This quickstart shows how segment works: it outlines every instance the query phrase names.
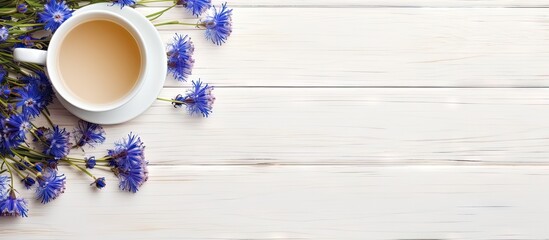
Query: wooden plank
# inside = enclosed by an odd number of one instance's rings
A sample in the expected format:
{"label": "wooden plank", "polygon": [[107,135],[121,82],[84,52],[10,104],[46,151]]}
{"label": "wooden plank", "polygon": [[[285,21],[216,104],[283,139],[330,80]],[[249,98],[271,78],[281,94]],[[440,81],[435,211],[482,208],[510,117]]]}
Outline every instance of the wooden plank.
{"label": "wooden plank", "polygon": [[[100,191],[91,190],[87,176],[68,173],[67,191],[58,199],[45,206],[31,200],[30,218],[24,219],[0,218],[0,235],[5,239],[75,239],[94,239],[99,236],[115,239],[355,239],[544,239],[549,233],[547,215],[549,167],[459,167],[425,166],[407,167],[401,166],[385,167],[335,166],[316,167],[186,166],[150,167],[150,179],[136,195],[116,190],[116,179],[109,178],[108,187]],[[31,197],[32,191],[21,190],[25,196]]]}
{"label": "wooden plank", "polygon": [[[307,9],[285,8],[268,8],[259,10],[250,8],[236,8],[234,15],[234,31],[227,44],[220,47],[204,40],[203,31],[190,28],[181,30],[181,26],[173,27],[162,27],[162,37],[165,42],[170,42],[175,32],[189,34],[195,43],[195,67],[191,79],[201,78],[220,86],[433,86],[501,87],[534,86],[549,87],[549,69],[546,65],[549,60],[549,42],[547,38],[549,31],[549,16],[546,9],[523,8],[519,9],[501,8],[470,9],[434,8],[423,9],[411,8],[340,8],[336,9],[318,8]],[[167,12],[163,20],[188,19],[183,8]],[[140,10],[144,13],[150,13],[160,9],[149,8]],[[170,80],[166,86],[180,86],[177,82]],[[197,20],[188,18],[191,23]]]}
{"label": "wooden plank", "polygon": [[337,1],[321,0],[302,0],[298,1],[290,0],[228,0],[226,1],[214,1],[214,3],[219,4],[223,2],[228,2],[229,5],[237,7],[258,8],[272,8],[276,7],[293,8],[327,7],[334,8],[362,8],[407,7],[513,7],[545,7],[549,6],[548,1],[538,0],[341,0]]}
{"label": "wooden plank", "polygon": [[[403,164],[432,164],[545,165],[549,163],[549,122],[546,118],[549,107],[549,89],[395,89],[287,88],[219,88],[214,91],[217,98],[212,116],[207,119],[189,117],[180,109],[175,109],[165,102],[157,102],[145,114],[125,124],[107,127],[108,138],[105,146],[88,152],[97,155],[105,154],[104,148],[111,146],[113,141],[132,131],[139,133],[147,145],[147,152],[152,164],[190,164],[194,165],[215,164],[362,164],[370,165]],[[71,126],[77,121],[57,105],[51,109],[54,121],[65,126]],[[171,98],[184,89],[164,89],[161,96]]]}

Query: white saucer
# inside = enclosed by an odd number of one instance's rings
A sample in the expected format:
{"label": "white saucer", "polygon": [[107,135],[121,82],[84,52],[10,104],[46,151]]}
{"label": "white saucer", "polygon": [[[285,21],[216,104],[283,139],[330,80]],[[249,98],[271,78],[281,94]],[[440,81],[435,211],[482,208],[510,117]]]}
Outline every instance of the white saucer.
{"label": "white saucer", "polygon": [[[127,103],[113,110],[98,112],[90,112],[75,107],[60,97],[56,97],[62,105],[70,112],[81,119],[91,122],[101,124],[116,124],[128,121],[136,117],[148,109],[154,102],[162,90],[167,73],[167,60],[164,45],[157,30],[152,23],[141,14],[132,8],[126,7],[113,6],[112,3],[97,3],[78,10],[73,13],[74,15],[91,10],[106,10],[121,15],[136,26],[142,33],[143,40],[146,46],[146,55],[152,58],[147,59],[147,64],[151,65],[144,78],[144,82],[140,91]],[[157,54],[160,52],[164,54]]]}

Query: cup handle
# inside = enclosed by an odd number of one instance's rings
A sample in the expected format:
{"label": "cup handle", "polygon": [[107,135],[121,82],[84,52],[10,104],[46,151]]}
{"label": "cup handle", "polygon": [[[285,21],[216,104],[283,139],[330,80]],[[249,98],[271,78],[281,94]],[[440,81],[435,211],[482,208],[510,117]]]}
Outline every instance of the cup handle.
{"label": "cup handle", "polygon": [[15,48],[13,53],[14,59],[15,61],[22,62],[26,62],[44,65],[46,64],[47,55],[47,51],[43,50],[24,48]]}

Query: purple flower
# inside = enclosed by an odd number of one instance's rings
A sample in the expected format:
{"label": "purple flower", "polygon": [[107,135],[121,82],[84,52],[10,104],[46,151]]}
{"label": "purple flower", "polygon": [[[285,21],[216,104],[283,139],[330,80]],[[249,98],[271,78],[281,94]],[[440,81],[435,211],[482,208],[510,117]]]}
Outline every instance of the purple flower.
{"label": "purple flower", "polygon": [[14,48],[29,48],[34,46],[33,38],[30,36],[26,35],[22,35],[17,38],[19,40],[21,40],[21,42],[16,43],[14,46]]}
{"label": "purple flower", "polygon": [[53,129],[49,129],[43,133],[43,141],[45,145],[43,152],[44,154],[49,155],[56,161],[68,155],[69,151],[70,151],[71,145],[69,141],[70,134],[64,129],[60,129],[57,125]]}
{"label": "purple flower", "polygon": [[168,72],[172,73],[175,79],[179,81],[185,81],[188,76],[192,73],[192,69],[194,64],[194,60],[192,56],[194,52],[194,46],[191,40],[187,35],[183,37],[182,35],[176,34],[172,43],[168,47],[167,55],[168,59]]}
{"label": "purple flower", "polygon": [[43,6],[45,11],[38,13],[38,22],[44,23],[44,29],[54,32],[60,27],[62,23],[72,16],[72,10],[66,5],[65,1],[49,0],[49,2]]}
{"label": "purple flower", "polygon": [[27,217],[28,207],[26,200],[22,198],[17,198],[14,190],[13,191],[12,189],[6,199],[0,200],[0,215],[5,216],[18,216]]}
{"label": "purple flower", "polygon": [[90,157],[85,160],[85,164],[86,168],[91,169],[93,169],[94,168],[96,164],[96,160],[94,156]]}
{"label": "purple flower", "polygon": [[9,31],[7,27],[6,26],[2,26],[0,29],[0,43],[4,42],[8,39],[9,35]]}
{"label": "purple flower", "polygon": [[142,184],[148,180],[148,173],[146,168],[144,169],[132,168],[125,171],[119,171],[117,175],[118,176],[120,181],[119,184],[120,189],[135,193],[139,190],[138,188],[142,186]]}
{"label": "purple flower", "polygon": [[10,179],[9,177],[4,175],[0,175],[0,200],[7,198],[8,194],[9,183]]}
{"label": "purple flower", "polygon": [[43,165],[42,163],[38,163],[34,165],[35,170],[39,172],[42,172],[43,170]]}
{"label": "purple flower", "polygon": [[58,197],[62,193],[63,193],[65,189],[66,177],[62,174],[57,176],[57,171],[53,170],[54,169],[50,169],[44,173],[41,177],[38,177],[38,185],[36,191],[36,198],[41,201],[41,203],[45,204]]}
{"label": "purple flower", "polygon": [[78,126],[73,133],[75,138],[76,146],[81,147],[87,144],[93,147],[97,144],[102,144],[105,140],[105,132],[102,126],[97,124],[87,122],[87,121],[80,120],[78,123]]}
{"label": "purple flower", "polygon": [[19,80],[27,86],[23,87],[16,88],[12,91],[16,97],[15,98],[16,107],[20,107],[25,115],[29,117],[34,117],[38,116],[43,109],[53,101],[53,89],[46,75],[42,72],[37,72],[36,75],[30,75],[21,77]]}
{"label": "purple flower", "polygon": [[207,84],[203,85],[203,83],[199,80],[197,81],[192,81],[193,87],[187,92],[185,96],[179,94],[172,100],[176,101],[171,103],[176,107],[182,107],[184,104],[186,107],[188,112],[192,115],[196,114],[200,114],[204,117],[208,117],[212,110],[212,106],[216,98],[212,95],[213,87]]}
{"label": "purple flower", "polygon": [[11,121],[8,119],[0,119],[0,154],[5,155],[14,155],[11,149],[19,146],[25,141],[24,136],[24,129],[20,126],[24,126],[24,123],[19,126],[10,125],[14,122],[7,123]]}
{"label": "purple flower", "polygon": [[11,93],[12,92],[10,87],[7,85],[2,85],[4,86],[0,87],[0,98],[5,99],[3,100],[8,100],[9,97]]}
{"label": "purple flower", "polygon": [[38,99],[38,105],[42,108],[44,108],[52,102],[54,95],[53,88],[46,74],[41,71],[39,71],[32,75],[27,75],[20,78],[21,82],[31,86],[36,89],[40,92],[40,96]]}
{"label": "purple flower", "polygon": [[121,9],[122,8],[125,6],[130,6],[130,7],[135,5],[136,3],[136,1],[134,0],[113,0],[113,4],[115,5],[119,5]]}
{"label": "purple flower", "polygon": [[220,9],[219,9],[214,6],[211,7],[205,18],[201,20],[201,24],[206,27],[205,36],[206,34],[206,39],[211,40],[215,44],[220,45],[224,43],[230,35],[232,31],[232,9],[229,9],[226,7],[227,3],[223,3]]}
{"label": "purple flower", "polygon": [[187,9],[192,12],[192,14],[198,17],[208,9],[211,7],[211,0],[178,0],[176,5],[181,5]]}
{"label": "purple flower", "polygon": [[136,193],[148,178],[147,162],[144,156],[144,145],[140,138],[132,133],[130,133],[127,138],[115,143],[115,148],[108,150],[108,156],[110,159],[109,164],[112,170],[118,177],[120,181],[119,184],[120,189]]}
{"label": "purple flower", "polygon": [[94,185],[97,187],[95,188],[101,189],[105,187],[106,185],[105,181],[105,177],[99,177],[101,178],[96,178],[94,182],[91,184],[89,185]]}
{"label": "purple flower", "polygon": [[11,114],[5,121],[5,126],[4,130],[12,137],[21,139],[22,141],[26,140],[26,135],[29,130],[33,128],[26,116],[22,114]]}
{"label": "purple flower", "polygon": [[26,169],[26,165],[28,165],[28,163],[21,161],[17,162],[15,162],[14,165],[20,170],[24,170]]}
{"label": "purple flower", "polygon": [[38,116],[43,108],[40,103],[40,99],[41,97],[40,93],[37,88],[31,86],[32,85],[28,85],[21,88],[17,88],[13,91],[17,97],[15,99],[16,103],[16,107],[20,107],[23,114],[29,117],[34,117]]}
{"label": "purple flower", "polygon": [[20,13],[25,13],[27,12],[27,8],[28,8],[27,4],[21,3],[22,4],[18,4],[17,7],[17,11]]}
{"label": "purple flower", "polygon": [[35,184],[35,180],[32,178],[28,176],[26,177],[21,180],[24,184],[27,189],[29,189]]}
{"label": "purple flower", "polygon": [[1,64],[0,67],[0,83],[3,84],[6,82],[4,81],[6,76],[8,75],[6,70],[5,69]]}

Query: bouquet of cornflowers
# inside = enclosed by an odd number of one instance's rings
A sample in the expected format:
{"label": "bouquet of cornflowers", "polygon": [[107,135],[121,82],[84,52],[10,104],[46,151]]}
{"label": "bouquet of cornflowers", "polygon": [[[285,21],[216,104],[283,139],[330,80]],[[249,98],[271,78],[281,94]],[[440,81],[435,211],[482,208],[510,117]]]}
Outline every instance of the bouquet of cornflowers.
{"label": "bouquet of cornflowers", "polygon": [[[15,186],[15,181],[21,181],[23,186],[28,189],[34,189],[37,201],[45,204],[57,198],[65,189],[66,177],[57,171],[60,164],[71,166],[92,178],[90,185],[99,189],[106,186],[105,177],[99,177],[92,173],[92,169],[106,170],[112,172],[119,180],[119,186],[121,190],[135,193],[148,180],[147,164],[144,153],[145,146],[140,137],[130,132],[127,137],[119,141],[102,157],[88,156],[73,156],[70,150],[79,149],[83,152],[85,147],[93,147],[105,141],[105,132],[102,126],[80,120],[71,132],[52,123],[48,109],[55,96],[51,85],[43,67],[32,63],[14,62],[13,55],[13,48],[28,48],[47,49],[51,36],[65,20],[71,17],[74,10],[94,3],[109,2],[120,7],[137,7],[155,2],[171,2],[170,6],[146,17],[156,26],[173,25],[186,25],[205,30],[205,38],[218,45],[225,43],[232,30],[231,16],[233,11],[225,3],[218,6],[213,6],[210,0],[115,0],[62,0],[0,0],[0,216],[28,216],[28,201],[23,199]],[[158,100],[170,102],[175,108],[184,108],[192,115],[201,115],[207,118],[212,110],[212,105],[215,99],[212,93],[213,87],[198,80],[193,82],[191,87],[185,94],[179,94],[173,98],[158,98]],[[177,80],[185,82],[191,73],[194,62],[193,56],[194,46],[189,36],[175,34],[172,43],[167,46],[168,72]],[[174,7],[184,7],[199,20],[194,23],[177,21],[154,22],[162,15]],[[40,116],[47,120],[46,126],[38,126],[33,120]]]}

